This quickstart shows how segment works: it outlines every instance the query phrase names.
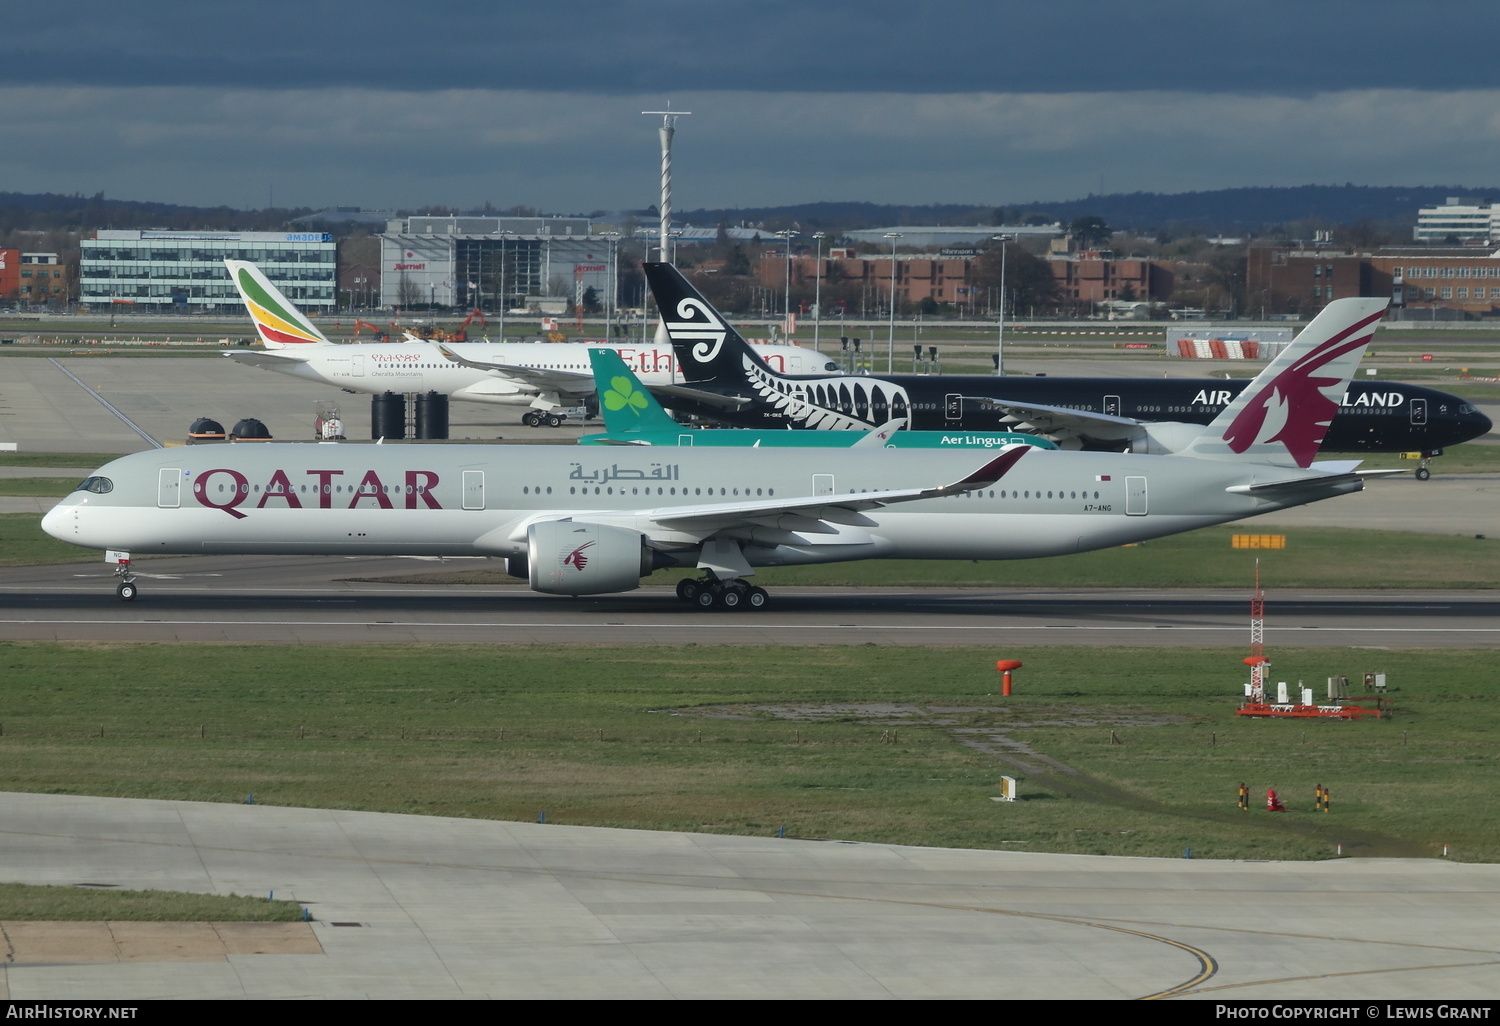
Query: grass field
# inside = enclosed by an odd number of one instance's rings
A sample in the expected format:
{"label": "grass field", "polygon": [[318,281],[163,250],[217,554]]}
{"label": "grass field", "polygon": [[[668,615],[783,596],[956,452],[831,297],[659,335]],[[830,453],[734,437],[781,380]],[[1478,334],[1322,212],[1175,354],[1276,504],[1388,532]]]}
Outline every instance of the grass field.
{"label": "grass field", "polygon": [[[1493,652],[1468,651],[1274,650],[1275,678],[1320,682],[1331,674],[1389,673],[1400,713],[1390,721],[1347,723],[1249,721],[1233,716],[1241,686],[1241,650],[795,648],[591,648],[440,646],[299,648],[32,643],[0,645],[0,772],[11,790],[58,793],[268,804],[523,820],[640,828],[852,839],[927,845],[1177,857],[1323,859],[1341,842],[1347,855],[1434,856],[1447,843],[1455,859],[1500,859],[1500,820],[1482,813],[1500,782]],[[1022,658],[1016,697],[999,698],[995,658]],[[1019,778],[1023,803],[991,802],[1001,774]],[[1292,811],[1274,816],[1259,809],[1266,787],[1277,787]],[[1332,789],[1333,813],[1311,811],[1316,784]],[[1233,804],[1239,783],[1249,784],[1257,808],[1242,814]]]}
{"label": "grass field", "polygon": [[0,918],[9,921],[83,921],[222,922],[291,922],[304,918],[299,903],[235,895],[223,896],[155,890],[111,890],[58,886],[40,886],[0,883]]}
{"label": "grass field", "polygon": [[85,470],[92,470],[112,460],[119,458],[119,454],[67,453],[27,453],[5,452],[0,454],[0,466],[27,467],[70,467]]}
{"label": "grass field", "polygon": [[39,477],[0,479],[0,496],[63,497],[76,488],[83,475],[63,478],[53,477]]}

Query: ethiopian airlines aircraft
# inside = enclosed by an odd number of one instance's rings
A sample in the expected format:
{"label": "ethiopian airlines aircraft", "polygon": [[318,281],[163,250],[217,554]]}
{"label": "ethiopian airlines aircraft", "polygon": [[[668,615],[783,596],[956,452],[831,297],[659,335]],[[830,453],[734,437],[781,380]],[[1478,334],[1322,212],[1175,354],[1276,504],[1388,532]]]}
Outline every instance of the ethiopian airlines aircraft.
{"label": "ethiopian airlines aircraft", "polygon": [[768,595],[747,581],[757,567],[883,558],[1012,559],[1073,553],[1187,531],[1358,491],[1364,483],[1353,462],[1314,464],[1334,412],[1386,306],[1384,300],[1336,299],[1180,455],[1153,455],[1041,450],[1020,444],[994,452],[876,448],[687,448],[475,445],[269,444],[194,446],[137,453],[102,466],[44,517],[42,527],[58,539],[104,550],[118,566],[120,598],[136,597],[128,560],[142,553],[477,555],[505,557],[510,571],[541,593],[583,595],[629,591],[659,566],[698,567],[704,576],[682,581],[678,596],[705,608],[762,608]]}
{"label": "ethiopian airlines aircraft", "polygon": [[[253,263],[228,259],[224,261],[254,323],[266,351],[230,350],[224,355],[243,364],[364,393],[439,391],[456,400],[529,407],[527,423],[561,423],[556,410],[592,401],[596,390],[587,350],[600,343],[440,343],[409,336],[405,342],[346,345],[332,343]],[[647,384],[667,384],[676,380],[674,356],[670,345],[610,345]],[[767,364],[786,374],[818,373],[837,368],[825,355],[797,346],[755,346]]]}

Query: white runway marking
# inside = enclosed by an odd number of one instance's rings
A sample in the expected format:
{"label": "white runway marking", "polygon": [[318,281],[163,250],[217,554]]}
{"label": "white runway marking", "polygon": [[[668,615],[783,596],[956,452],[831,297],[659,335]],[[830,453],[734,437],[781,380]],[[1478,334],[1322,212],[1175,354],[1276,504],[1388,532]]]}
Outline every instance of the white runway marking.
{"label": "white runway marking", "polygon": [[[294,628],[363,626],[367,627],[456,628],[502,629],[508,628],[578,630],[581,625],[576,622],[486,621],[301,620],[193,620],[94,618],[32,618],[24,619],[0,619],[0,625],[112,625],[203,626],[257,628],[272,626]],[[1243,624],[1204,626],[1151,625],[1131,626],[1041,625],[1018,623],[1012,626],[992,624],[964,625],[904,625],[894,624],[846,625],[788,624],[762,620],[750,623],[731,623],[712,621],[716,628],[771,629],[782,631],[978,632],[1001,630],[1118,632],[1244,632]],[[1500,634],[1500,627],[1446,628],[1436,627],[1380,628],[1306,626],[1275,628],[1278,635],[1335,631],[1354,634]],[[668,629],[710,621],[685,618],[673,621],[618,623],[614,622],[586,625],[591,629],[611,629],[633,631],[644,629]]]}

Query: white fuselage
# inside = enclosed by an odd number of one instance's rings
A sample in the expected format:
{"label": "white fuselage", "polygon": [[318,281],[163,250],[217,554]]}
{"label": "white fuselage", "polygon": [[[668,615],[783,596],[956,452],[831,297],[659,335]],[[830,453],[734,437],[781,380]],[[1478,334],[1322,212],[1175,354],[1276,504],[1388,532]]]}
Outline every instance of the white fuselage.
{"label": "white fuselage", "polygon": [[[766,566],[878,558],[1012,559],[1080,552],[1231,521],[1357,489],[1358,481],[1330,490],[1315,471],[1184,457],[1028,450],[1000,480],[982,490],[855,511],[836,509],[840,499],[871,492],[941,486],[971,474],[994,454],[932,450],[606,449],[570,446],[499,446],[269,444],[179,448],[134,454],[105,465],[89,481],[107,481],[107,490],[74,491],[45,516],[43,527],[52,536],[84,546],[147,553],[383,554],[518,556],[525,552],[528,525],[567,519],[640,531],[655,549],[690,559],[713,534],[734,539],[751,565]],[[1301,498],[1267,498],[1225,491],[1229,486],[1307,478],[1310,490]],[[821,516],[774,510],[747,516],[745,509],[827,495],[829,502]],[[683,527],[685,513],[699,518]]]}
{"label": "white fuselage", "polygon": [[[292,345],[257,353],[228,352],[228,357],[258,367],[358,392],[440,392],[456,400],[505,405],[530,405],[538,394],[577,399],[595,392],[587,349],[601,347],[595,343],[443,343],[455,353],[477,363],[494,364],[494,370],[469,366],[449,360],[434,342],[414,341],[399,343]],[[630,368],[648,385],[679,382],[672,346],[611,344]],[[829,363],[828,358],[812,349],[788,345],[756,346],[763,359],[786,374],[821,373]],[[505,374],[508,366],[555,373],[553,381],[541,383]]]}

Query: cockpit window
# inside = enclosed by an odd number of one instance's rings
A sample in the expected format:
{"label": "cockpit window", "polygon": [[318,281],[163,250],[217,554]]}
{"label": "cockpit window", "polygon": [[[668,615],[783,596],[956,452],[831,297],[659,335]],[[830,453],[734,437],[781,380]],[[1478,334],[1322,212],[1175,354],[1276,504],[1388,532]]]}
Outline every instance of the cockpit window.
{"label": "cockpit window", "polygon": [[91,492],[101,494],[112,491],[113,485],[109,478],[100,476],[90,476],[79,484],[75,490]]}

